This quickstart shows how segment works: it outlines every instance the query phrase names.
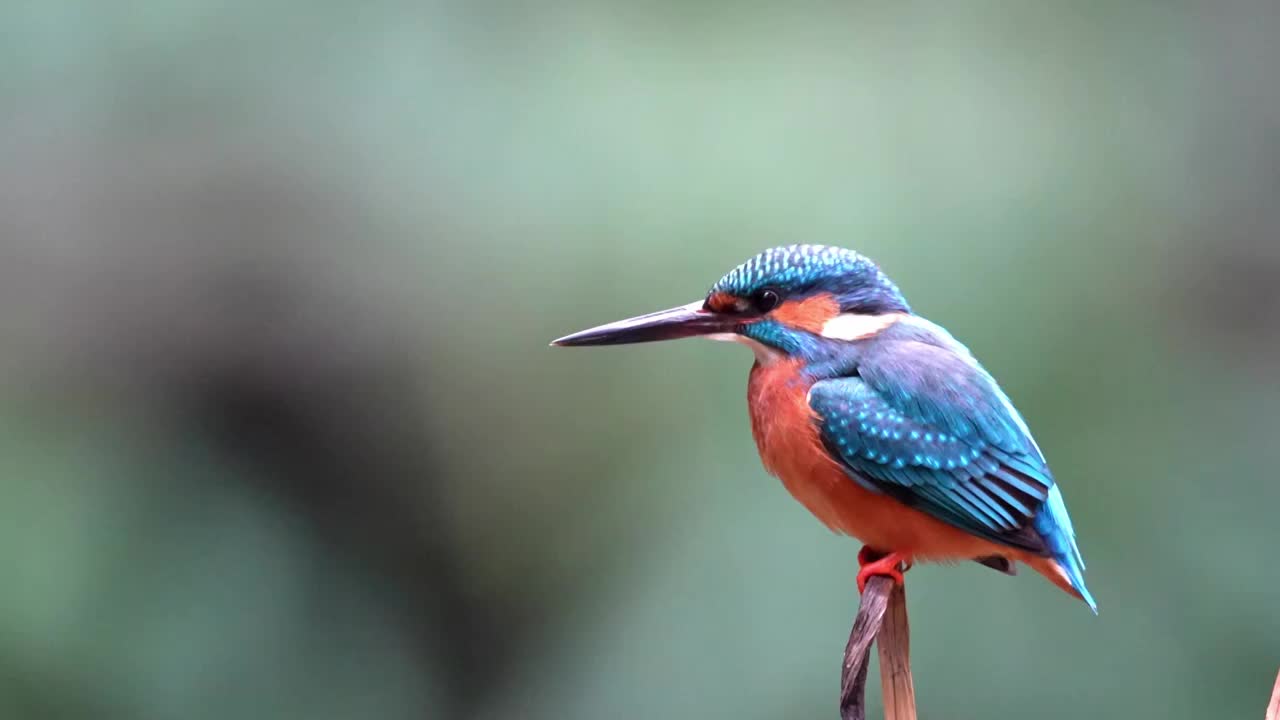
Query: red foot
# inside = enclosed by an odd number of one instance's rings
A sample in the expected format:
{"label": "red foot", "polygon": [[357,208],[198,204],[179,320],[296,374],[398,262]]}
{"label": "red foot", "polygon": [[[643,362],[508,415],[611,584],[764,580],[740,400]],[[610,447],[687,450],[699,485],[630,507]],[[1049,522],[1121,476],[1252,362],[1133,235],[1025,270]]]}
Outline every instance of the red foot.
{"label": "red foot", "polygon": [[865,545],[859,552],[858,559],[860,567],[857,577],[857,586],[860,595],[864,592],[867,580],[874,576],[885,576],[890,578],[900,585],[904,583],[903,573],[911,567],[911,557],[898,553],[882,553]]}

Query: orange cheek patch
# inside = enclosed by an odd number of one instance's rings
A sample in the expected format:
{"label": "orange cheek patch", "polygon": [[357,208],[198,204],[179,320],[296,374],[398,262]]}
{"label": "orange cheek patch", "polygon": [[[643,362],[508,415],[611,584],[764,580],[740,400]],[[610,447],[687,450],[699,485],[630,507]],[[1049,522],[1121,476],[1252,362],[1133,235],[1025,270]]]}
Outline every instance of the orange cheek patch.
{"label": "orange cheek patch", "polygon": [[823,293],[800,300],[784,302],[771,313],[770,317],[784,324],[817,334],[821,334],[824,325],[839,314],[840,308],[834,296],[828,293]]}
{"label": "orange cheek patch", "polygon": [[709,309],[715,312],[733,312],[736,308],[738,301],[736,297],[729,293],[723,292],[716,292],[709,296],[707,303]]}

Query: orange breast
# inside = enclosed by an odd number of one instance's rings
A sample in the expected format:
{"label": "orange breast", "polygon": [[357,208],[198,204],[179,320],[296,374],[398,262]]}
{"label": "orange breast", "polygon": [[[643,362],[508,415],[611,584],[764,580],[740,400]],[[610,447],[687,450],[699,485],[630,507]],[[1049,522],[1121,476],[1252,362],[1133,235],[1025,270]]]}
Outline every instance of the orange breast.
{"label": "orange breast", "polygon": [[765,468],[781,480],[789,492],[831,530],[853,536],[876,549],[904,553],[921,559],[954,560],[1000,555],[1021,559],[1020,553],[968,534],[905,505],[888,496],[867,490],[847,475],[823,447],[806,394],[812,384],[800,371],[800,361],[787,359],[767,365],[756,364],[750,375],[748,395],[753,435]]}

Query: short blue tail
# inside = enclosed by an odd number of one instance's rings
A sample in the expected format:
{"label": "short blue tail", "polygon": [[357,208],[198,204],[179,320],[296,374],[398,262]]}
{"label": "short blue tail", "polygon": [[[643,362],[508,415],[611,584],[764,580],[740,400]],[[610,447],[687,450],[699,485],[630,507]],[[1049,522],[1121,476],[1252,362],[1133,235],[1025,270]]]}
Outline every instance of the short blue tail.
{"label": "short blue tail", "polygon": [[1046,501],[1033,521],[1035,529],[1047,544],[1052,557],[1065,572],[1070,583],[1096,615],[1098,606],[1086,586],[1084,578],[1085,565],[1075,540],[1075,534],[1059,488],[1055,485],[1050,488]]}

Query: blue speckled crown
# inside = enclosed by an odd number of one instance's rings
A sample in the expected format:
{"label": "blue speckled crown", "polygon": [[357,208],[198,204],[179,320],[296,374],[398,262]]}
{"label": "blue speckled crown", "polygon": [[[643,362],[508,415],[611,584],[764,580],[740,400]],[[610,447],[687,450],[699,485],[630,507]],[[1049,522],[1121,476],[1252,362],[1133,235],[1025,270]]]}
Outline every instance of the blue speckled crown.
{"label": "blue speckled crown", "polygon": [[818,245],[794,245],[768,249],[730,271],[713,286],[712,292],[724,292],[740,297],[747,297],[765,287],[777,288],[793,295],[822,291],[831,292],[841,299],[841,303],[845,310],[876,309],[881,303],[892,309],[910,311],[897,286],[868,258],[854,251],[838,247]]}

